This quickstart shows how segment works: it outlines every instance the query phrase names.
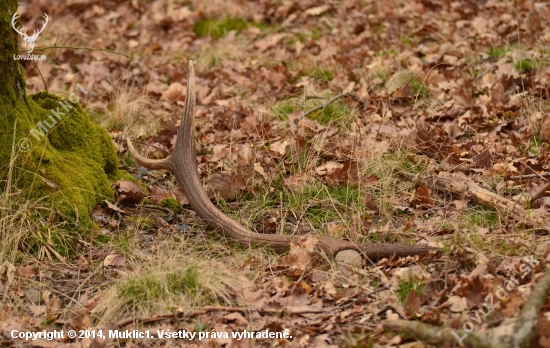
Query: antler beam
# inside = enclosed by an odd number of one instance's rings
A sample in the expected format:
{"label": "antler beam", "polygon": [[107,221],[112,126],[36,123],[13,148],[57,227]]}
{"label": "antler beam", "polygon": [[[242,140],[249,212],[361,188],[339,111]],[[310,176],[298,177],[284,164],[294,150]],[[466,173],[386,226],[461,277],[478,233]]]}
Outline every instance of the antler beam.
{"label": "antler beam", "polygon": [[[196,99],[195,78],[192,60],[189,64],[189,77],[185,104],[183,114],[183,118],[178,131],[176,143],[172,154],[165,159],[157,160],[149,159],[140,155],[128,137],[127,142],[129,151],[139,165],[155,169],[167,169],[171,171],[184,191],[192,207],[200,218],[226,238],[240,244],[267,247],[271,247],[277,252],[286,252],[289,248],[291,243],[297,243],[301,236],[270,235],[253,232],[244,227],[221,212],[210,200],[200,180],[196,160],[194,130],[194,120]],[[364,260],[367,258],[373,260],[394,256],[404,256],[424,254],[435,248],[426,246],[414,245],[354,243],[326,236],[316,236],[318,240],[317,246],[333,257],[342,252],[360,254]]]}

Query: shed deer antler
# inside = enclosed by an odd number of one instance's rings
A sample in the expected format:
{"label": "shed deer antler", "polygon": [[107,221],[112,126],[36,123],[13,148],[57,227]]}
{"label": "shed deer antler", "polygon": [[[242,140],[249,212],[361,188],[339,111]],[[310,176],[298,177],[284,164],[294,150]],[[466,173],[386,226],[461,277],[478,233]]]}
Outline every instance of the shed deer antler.
{"label": "shed deer antler", "polygon": [[[253,232],[244,227],[221,212],[210,200],[200,181],[196,161],[194,130],[194,120],[196,99],[195,80],[193,64],[190,60],[189,65],[189,77],[182,121],[178,130],[176,143],[172,154],[164,159],[149,159],[140,155],[129,138],[126,139],[129,151],[139,165],[155,169],[167,169],[171,171],[186,195],[192,207],[201,218],[212,228],[228,239],[244,245],[271,247],[277,252],[289,251],[290,243],[296,243],[300,240],[300,236],[270,235]],[[338,253],[345,251],[356,255],[361,254],[363,259],[368,258],[374,260],[395,255],[404,256],[424,254],[435,248],[419,245],[381,244],[361,243],[359,244],[341,240],[326,236],[314,236],[318,239],[317,246],[335,258]]]}

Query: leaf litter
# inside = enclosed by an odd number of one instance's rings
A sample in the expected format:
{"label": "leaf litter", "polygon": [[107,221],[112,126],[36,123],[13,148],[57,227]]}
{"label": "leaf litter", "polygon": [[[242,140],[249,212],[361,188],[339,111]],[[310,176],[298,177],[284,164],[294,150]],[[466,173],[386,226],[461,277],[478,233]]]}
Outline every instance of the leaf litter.
{"label": "leaf litter", "polygon": [[[69,29],[41,37],[45,42],[72,42],[76,46],[104,47],[135,57],[132,61],[100,51],[60,49],[48,51],[49,61],[26,66],[27,87],[32,93],[47,88],[60,95],[76,83],[94,87],[85,107],[93,114],[109,115],[121,83],[156,106],[144,123],[154,135],[145,138],[136,125],[116,123],[111,133],[121,155],[122,168],[134,176],[115,182],[116,201],[94,208],[93,216],[100,234],[113,242],[104,244],[81,237],[79,254],[58,260],[34,259],[16,265],[7,261],[0,266],[0,283],[3,299],[0,320],[1,339],[12,342],[6,333],[15,328],[22,330],[137,328],[229,332],[266,330],[290,333],[293,339],[205,339],[191,344],[202,346],[304,346],[321,347],[358,346],[415,346],[416,337],[385,330],[382,321],[402,319],[458,330],[471,320],[477,333],[485,333],[507,319],[517,317],[545,269],[549,255],[547,232],[465,192],[442,191],[433,177],[457,178],[534,211],[546,222],[550,206],[549,169],[548,54],[550,6],[543,2],[522,1],[450,2],[421,1],[351,2],[318,5],[315,1],[197,2],[158,1],[151,2],[48,4],[46,10]],[[172,152],[185,93],[186,60],[198,61],[197,163],[208,194],[226,213],[267,233],[309,233],[323,230],[356,241],[427,243],[443,250],[435,255],[384,259],[360,269],[332,263],[316,253],[307,238],[280,257],[259,250],[240,253],[206,235],[172,176],[165,171],[140,169],[125,161],[126,149],[119,134],[127,131],[138,135],[149,158],[163,158]],[[223,259],[239,281],[223,283],[211,302],[168,303],[163,312],[136,311],[132,316],[101,318],[95,309],[123,279],[137,279],[142,263],[175,238],[182,239],[191,256],[198,250],[213,249],[209,257]],[[78,339],[60,342],[33,341],[34,346],[187,346],[192,342],[132,340],[125,341]],[[543,304],[533,345],[550,348],[549,304]],[[500,288],[513,288],[486,316],[487,297]],[[42,6],[25,6],[24,20],[42,16]],[[208,32],[198,32],[195,24],[219,18],[210,22]],[[354,97],[327,102],[342,93],[352,93]],[[192,284],[180,279],[179,289],[194,289]],[[403,179],[399,170],[414,174]],[[309,195],[292,205],[306,191]],[[451,339],[445,346],[459,345]]]}

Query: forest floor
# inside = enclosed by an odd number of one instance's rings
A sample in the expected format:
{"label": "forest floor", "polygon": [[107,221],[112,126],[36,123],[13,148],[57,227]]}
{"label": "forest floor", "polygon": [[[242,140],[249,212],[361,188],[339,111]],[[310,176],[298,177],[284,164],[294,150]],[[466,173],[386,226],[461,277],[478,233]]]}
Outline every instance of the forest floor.
{"label": "forest floor", "polygon": [[[37,41],[49,59],[26,65],[28,93],[46,90],[65,98],[80,84],[89,92],[82,103],[94,121],[108,128],[128,177],[113,184],[118,200],[93,209],[94,228],[88,236],[61,238],[63,227],[51,221],[40,237],[40,247],[0,266],[0,344],[45,347],[258,347],[425,347],[429,338],[384,326],[382,321],[399,319],[451,329],[456,333],[433,345],[455,347],[468,336],[488,333],[518,315],[550,262],[548,227],[550,202],[550,107],[547,102],[550,76],[550,4],[530,1],[312,1],[186,1],[28,1],[19,6],[22,21],[31,29],[46,11],[51,21]],[[343,265],[296,244],[287,255],[233,245],[212,232],[196,217],[170,172],[137,167],[129,156],[123,136],[130,135],[149,158],[164,158],[172,150],[185,96],[188,60],[195,61],[197,79],[196,146],[200,176],[215,204],[226,214],[258,233],[298,235],[316,233],[360,242],[426,244],[440,249],[427,255],[379,260],[359,268]],[[108,330],[135,330],[157,336],[161,331],[196,333],[195,338],[88,338],[24,341],[10,338],[11,331],[32,332],[56,329],[108,334]],[[540,310],[531,347],[550,347],[550,301]],[[494,194],[493,199],[480,198],[471,190],[453,191],[435,178],[450,178]],[[283,338],[232,338],[232,332],[275,332]],[[498,196],[515,206],[497,205]]]}

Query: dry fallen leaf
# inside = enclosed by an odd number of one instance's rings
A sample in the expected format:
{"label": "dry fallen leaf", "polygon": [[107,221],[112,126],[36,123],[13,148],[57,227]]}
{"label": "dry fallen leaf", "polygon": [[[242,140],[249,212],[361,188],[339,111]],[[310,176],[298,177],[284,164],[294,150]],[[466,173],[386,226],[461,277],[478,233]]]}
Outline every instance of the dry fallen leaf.
{"label": "dry fallen leaf", "polygon": [[262,39],[257,41],[254,43],[254,47],[260,51],[261,52],[265,51],[271,47],[272,47],[278,44],[285,36],[285,34],[278,33],[274,33],[274,34],[269,35]]}
{"label": "dry fallen leaf", "polygon": [[450,296],[446,303],[450,305],[450,310],[453,312],[461,312],[467,309],[468,307],[466,298],[459,296]]}
{"label": "dry fallen leaf", "polygon": [[277,152],[279,155],[283,156],[286,154],[288,143],[286,140],[279,140],[281,141],[277,141],[270,144],[270,150],[273,151]]}
{"label": "dry fallen leaf", "polygon": [[231,174],[227,172],[223,172],[221,173],[217,173],[211,176],[207,183],[207,193],[209,197],[213,197],[218,193],[222,199],[226,200],[235,199],[246,187],[246,182],[243,176],[239,174]]}
{"label": "dry fallen leaf", "polygon": [[27,277],[33,277],[37,275],[37,274],[33,266],[18,266],[16,270],[16,274],[20,276]]}
{"label": "dry fallen leaf", "polygon": [[167,198],[176,198],[176,197],[175,193],[170,190],[166,189],[156,186],[149,186],[148,189],[150,195],[153,202],[158,203]]}
{"label": "dry fallen leaf", "polygon": [[289,253],[281,258],[281,266],[290,266],[290,270],[288,275],[294,278],[299,278],[308,267],[312,259],[318,239],[314,236],[301,237],[299,243],[291,243]]}
{"label": "dry fallen leaf", "polygon": [[108,209],[112,210],[114,212],[122,214],[126,214],[126,211],[118,207],[114,204],[111,203],[106,200],[103,201],[106,203]]}
{"label": "dry fallen leaf", "polygon": [[345,166],[343,164],[332,161],[329,161],[315,168],[315,171],[319,176],[328,175],[339,169],[341,169]]}
{"label": "dry fallen leaf", "polygon": [[57,296],[48,290],[45,290],[42,295],[42,298],[46,306],[46,314],[49,316],[55,317],[60,313],[61,309],[61,302],[58,296]]}
{"label": "dry fallen leaf", "polygon": [[119,266],[124,266],[126,262],[125,256],[119,253],[114,253],[116,254],[111,254],[107,256],[104,260],[103,264],[105,267],[112,266],[112,267]]}
{"label": "dry fallen leaf", "polygon": [[313,7],[306,10],[305,13],[311,16],[317,16],[325,12],[330,9],[330,5],[320,5],[322,6]]}
{"label": "dry fallen leaf", "polygon": [[162,94],[162,99],[167,101],[170,102],[174,102],[178,100],[184,100],[185,98],[185,90],[184,86],[180,83],[176,82],[171,84],[170,85]]}
{"label": "dry fallen leaf", "polygon": [[451,205],[458,211],[460,211],[467,208],[468,206],[469,200],[467,199],[463,199],[459,200],[455,200],[451,202]]}
{"label": "dry fallen leaf", "polygon": [[426,184],[422,184],[415,192],[414,198],[415,199],[411,200],[411,206],[415,205],[418,206],[426,206],[431,207],[435,206],[435,201],[431,196],[431,191]]}
{"label": "dry fallen leaf", "polygon": [[132,181],[126,180],[119,180],[114,184],[115,189],[115,193],[117,197],[117,202],[122,203],[136,203],[145,197],[143,190],[138,184]]}
{"label": "dry fallen leaf", "polygon": [[14,265],[7,261],[5,261],[0,267],[0,285],[5,292],[13,282],[16,269]]}
{"label": "dry fallen leaf", "polygon": [[305,184],[310,178],[308,175],[304,174],[299,174],[301,175],[291,175],[283,180],[283,184],[288,188],[296,188],[301,186]]}

